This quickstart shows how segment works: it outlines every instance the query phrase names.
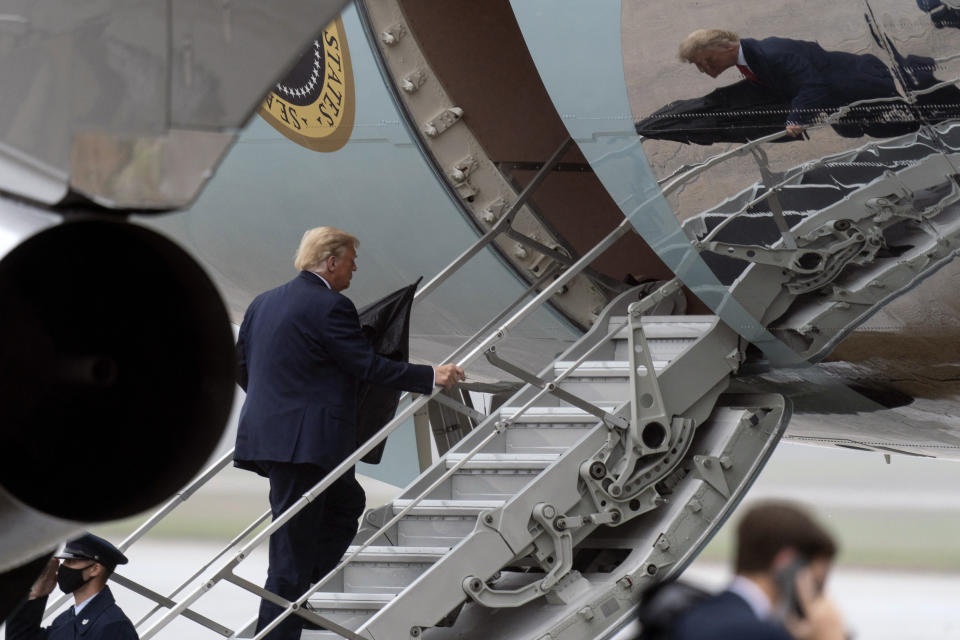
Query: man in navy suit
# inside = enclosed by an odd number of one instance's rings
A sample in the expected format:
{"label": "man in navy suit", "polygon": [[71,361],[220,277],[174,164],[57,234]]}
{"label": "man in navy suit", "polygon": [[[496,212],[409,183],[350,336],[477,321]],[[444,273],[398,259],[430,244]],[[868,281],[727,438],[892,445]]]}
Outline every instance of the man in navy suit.
{"label": "man in navy suit", "polygon": [[[107,583],[108,578],[118,564],[126,564],[127,558],[116,547],[103,538],[87,533],[68,542],[63,551],[52,558],[29,592],[28,600],[6,621],[6,640],[74,640],[79,637],[88,640],[137,640],[138,636],[132,623],[117,605]],[[74,597],[74,605],[56,617],[49,627],[40,628],[48,597],[55,586]]]}
{"label": "man in navy suit", "polygon": [[[238,335],[239,382],[247,395],[240,417],[234,459],[235,465],[270,478],[270,508],[275,519],[353,452],[356,446],[357,388],[362,380],[422,394],[430,393],[435,384],[448,388],[465,377],[462,369],[452,363],[436,367],[398,362],[378,356],[362,332],[356,308],[341,292],[349,286],[356,264],[357,238],[333,227],[319,227],[305,232],[294,263],[300,273],[288,283],[259,295],[247,309]],[[366,498],[351,469],[270,538],[268,577],[264,588],[288,600],[296,599],[337,564],[356,533]],[[303,619],[291,614],[267,636],[273,640],[299,638]],[[263,599],[257,627],[259,632],[279,614],[281,608]]]}
{"label": "man in navy suit", "polygon": [[[823,111],[829,111],[860,100],[898,97],[897,89],[889,69],[880,59],[873,55],[823,50],[816,42],[773,37],[760,40],[743,38],[730,31],[711,29],[694,31],[681,43],[678,54],[681,60],[695,64],[700,71],[715,78],[728,68],[737,67],[746,79],[765,86],[790,105],[785,125],[787,135],[796,137]],[[924,80],[933,75],[929,69],[923,69]]]}
{"label": "man in navy suit", "polygon": [[845,637],[842,619],[822,592],[837,547],[830,535],[803,510],[789,503],[769,502],[753,507],[742,519],[737,529],[736,576],[727,589],[696,604],[679,618],[673,629],[672,640],[841,640]]}

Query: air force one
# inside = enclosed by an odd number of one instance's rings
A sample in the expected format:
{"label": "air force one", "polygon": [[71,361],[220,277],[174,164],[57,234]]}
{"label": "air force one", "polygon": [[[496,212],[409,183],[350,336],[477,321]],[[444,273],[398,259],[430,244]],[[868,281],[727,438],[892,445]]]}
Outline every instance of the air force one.
{"label": "air force one", "polygon": [[[286,611],[326,627],[303,638],[625,638],[645,588],[682,572],[738,504],[780,439],[882,453],[941,458],[960,457],[960,302],[956,256],[960,250],[960,104],[924,99],[960,80],[960,7],[874,0],[745,3],[741,11],[695,2],[358,0],[344,9],[339,1],[6,1],[0,14],[0,323],[3,329],[0,570],[3,617],[25,591],[54,546],[87,524],[139,513],[166,500],[201,470],[227,421],[234,389],[231,330],[254,295],[291,277],[291,254],[303,229],[327,223],[360,236],[359,272],[349,293],[361,305],[425,276],[414,305],[410,352],[417,361],[457,360],[471,373],[466,388],[494,394],[488,414],[469,405],[469,394],[436,394],[404,403],[396,419],[344,464],[348,467],[404,421],[428,416],[438,455],[394,501],[368,512],[343,564]],[[638,136],[633,126],[677,100],[694,98],[741,79],[733,70],[713,80],[675,58],[678,41],[702,27],[732,28],[744,37],[782,36],[886,63],[898,93],[822,109],[799,141],[775,131],[740,141],[690,145],[676,140],[704,126],[696,113],[677,116],[672,137]],[[142,638],[158,636],[180,614],[224,637],[246,634],[250,621],[213,621],[191,608],[211,587],[228,582],[252,589],[232,571],[266,536],[252,528],[203,568],[203,586],[167,595],[127,583],[159,605],[137,628]],[[723,128],[747,127],[771,108],[743,103],[723,111]],[[912,82],[909,60],[921,60],[930,82]],[[855,137],[838,125],[869,121]]]}

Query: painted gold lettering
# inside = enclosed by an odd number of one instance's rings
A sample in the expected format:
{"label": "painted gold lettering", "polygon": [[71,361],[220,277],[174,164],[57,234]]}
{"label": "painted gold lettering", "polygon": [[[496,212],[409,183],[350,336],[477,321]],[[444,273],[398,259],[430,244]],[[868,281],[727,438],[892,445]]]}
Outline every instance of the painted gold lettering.
{"label": "painted gold lettering", "polygon": [[333,109],[333,115],[338,117],[340,113],[339,102],[335,104],[331,98],[332,89],[331,92],[325,93],[323,101]]}
{"label": "painted gold lettering", "polygon": [[[316,119],[319,124],[329,126],[333,126],[335,122],[334,118],[326,111],[325,106],[321,104],[319,108],[322,117],[317,117]],[[324,119],[326,119],[327,123],[324,123]]]}
{"label": "painted gold lettering", "polygon": [[330,87],[327,93],[332,95],[336,98],[338,107],[342,104],[343,94],[338,92],[332,87]]}
{"label": "painted gold lettering", "polygon": [[332,47],[337,50],[339,50],[339,42],[337,38],[331,33],[327,31],[324,31],[325,38],[325,42],[328,46]]}
{"label": "painted gold lettering", "polygon": [[331,52],[326,52],[327,58],[335,62],[337,66],[337,70],[342,72],[343,69],[340,57],[335,55]]}

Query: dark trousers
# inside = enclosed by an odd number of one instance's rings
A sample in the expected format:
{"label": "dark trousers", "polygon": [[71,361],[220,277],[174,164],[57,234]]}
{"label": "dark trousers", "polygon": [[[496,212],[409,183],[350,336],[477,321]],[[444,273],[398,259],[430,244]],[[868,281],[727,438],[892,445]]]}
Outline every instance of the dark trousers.
{"label": "dark trousers", "polygon": [[[316,582],[336,566],[357,532],[359,519],[365,507],[365,495],[354,474],[354,469],[350,469],[317,498],[271,536],[269,542],[269,566],[265,589],[290,601],[296,600],[306,591],[310,584]],[[260,463],[268,474],[270,485],[269,499],[274,520],[326,475],[328,470],[313,464]],[[294,640],[299,639],[304,620],[292,613],[265,637],[270,640]],[[263,629],[282,611],[281,607],[262,599],[256,631]]]}

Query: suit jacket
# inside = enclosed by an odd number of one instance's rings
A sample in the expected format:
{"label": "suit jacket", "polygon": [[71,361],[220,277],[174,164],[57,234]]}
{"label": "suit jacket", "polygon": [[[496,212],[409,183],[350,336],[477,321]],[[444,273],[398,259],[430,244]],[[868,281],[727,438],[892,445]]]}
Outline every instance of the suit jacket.
{"label": "suit jacket", "polygon": [[319,465],[329,469],[338,464],[356,448],[357,397],[360,380],[374,381],[385,386],[422,393],[432,392],[433,367],[393,361],[376,355],[370,342],[362,333],[356,308],[348,298],[330,289],[315,274],[304,271],[288,283],[259,295],[247,309],[238,335],[239,382],[247,395],[240,417],[234,458],[236,466],[266,474],[257,462],[265,461]]}
{"label": "suit jacket", "polygon": [[109,587],[105,587],[74,617],[73,606],[55,618],[49,627],[41,628],[41,622],[47,601],[46,597],[27,601],[6,620],[6,640],[138,640],[138,636],[132,623],[116,604]]}
{"label": "suit jacket", "polygon": [[762,40],[743,38],[740,42],[747,64],[760,81],[778,93],[791,106],[786,122],[806,124],[816,119],[819,111],[832,109],[858,100],[897,96],[897,90],[889,70],[879,58],[870,54],[857,54],[824,50],[816,42],[770,37]]}
{"label": "suit jacket", "polygon": [[792,636],[780,625],[757,618],[754,612],[743,598],[731,591],[724,591],[700,602],[680,617],[673,630],[673,640],[792,640]]}

